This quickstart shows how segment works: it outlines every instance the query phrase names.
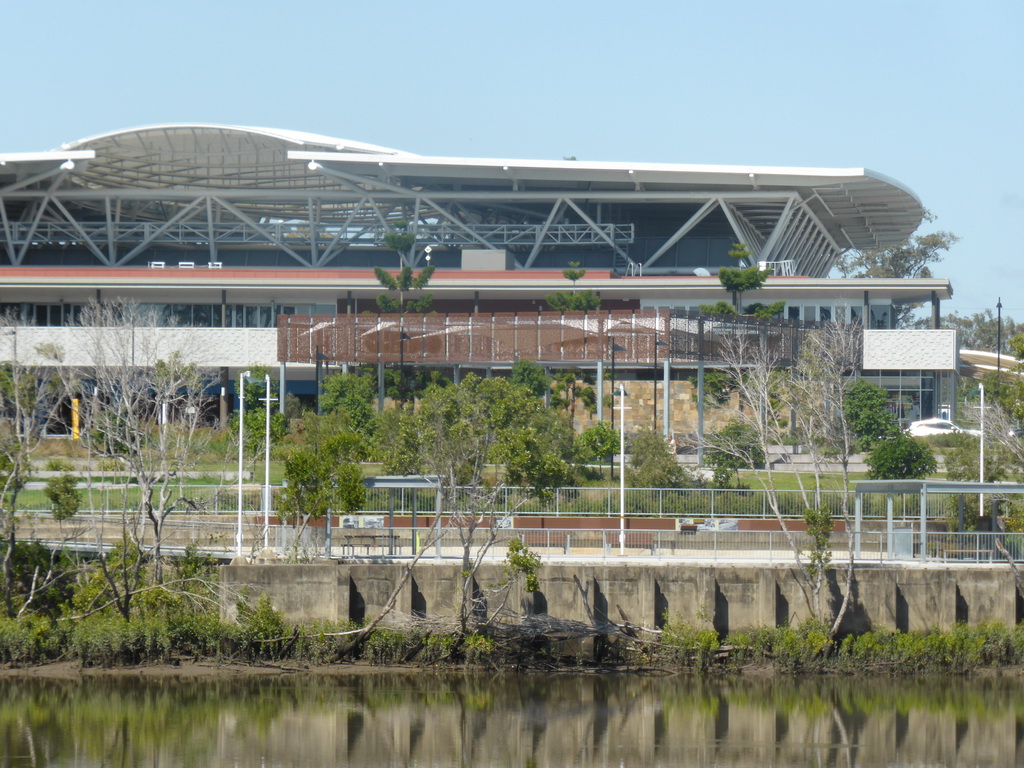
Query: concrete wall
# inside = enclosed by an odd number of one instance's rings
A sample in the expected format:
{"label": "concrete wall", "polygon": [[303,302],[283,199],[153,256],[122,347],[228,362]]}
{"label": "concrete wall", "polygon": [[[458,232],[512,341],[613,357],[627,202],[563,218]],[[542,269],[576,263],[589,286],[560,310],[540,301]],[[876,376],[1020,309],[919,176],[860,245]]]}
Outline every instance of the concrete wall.
{"label": "concrete wall", "polygon": [[[539,568],[540,591],[532,594],[514,589],[507,605],[518,611],[592,623],[628,621],[650,627],[661,626],[666,616],[689,621],[708,620],[721,633],[799,622],[809,615],[802,581],[794,568],[762,566],[693,566],[616,564],[549,565]],[[1021,619],[1021,605],[1011,571],[1002,567],[959,567],[955,569],[864,567],[855,572],[851,604],[842,629],[853,632],[884,628],[914,631],[949,628],[958,621],[975,624],[996,621],[1011,625]],[[224,566],[220,574],[227,593],[267,594],[275,607],[291,621],[365,619],[380,612],[405,566],[392,564],[260,565]],[[421,564],[416,567],[401,593],[396,610],[404,614],[444,616],[456,613],[461,593],[460,564]],[[478,571],[476,589],[492,609],[501,600],[496,587],[505,579],[500,565],[486,565]],[[826,588],[828,598],[837,606],[842,597],[834,570]],[[227,597],[221,611],[227,619],[234,616],[234,601]]]}

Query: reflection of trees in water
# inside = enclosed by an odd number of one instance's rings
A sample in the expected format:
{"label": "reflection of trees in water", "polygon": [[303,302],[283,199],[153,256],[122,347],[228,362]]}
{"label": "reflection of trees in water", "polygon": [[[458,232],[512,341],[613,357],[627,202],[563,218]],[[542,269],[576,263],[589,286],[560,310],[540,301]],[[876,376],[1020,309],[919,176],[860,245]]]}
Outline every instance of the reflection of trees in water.
{"label": "reflection of trees in water", "polygon": [[8,755],[27,755],[40,764],[70,760],[114,764],[254,764],[260,760],[301,766],[327,764],[419,764],[600,765],[798,765],[877,766],[895,763],[1011,765],[1024,755],[1024,739],[1018,740],[1016,723],[1024,719],[1024,693],[1014,681],[935,678],[917,680],[746,678],[711,679],[625,675],[455,675],[399,672],[350,676],[177,682],[100,679],[83,682],[9,681],[0,687],[0,748]]}

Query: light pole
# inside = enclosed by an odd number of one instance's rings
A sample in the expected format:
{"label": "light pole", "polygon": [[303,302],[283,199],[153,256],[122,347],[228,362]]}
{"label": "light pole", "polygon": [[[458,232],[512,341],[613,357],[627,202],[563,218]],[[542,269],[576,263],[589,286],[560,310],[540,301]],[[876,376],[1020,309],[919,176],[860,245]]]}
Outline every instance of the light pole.
{"label": "light pole", "polygon": [[[404,344],[406,340],[411,340],[411,337],[403,330],[400,331],[400,358],[399,381],[399,398],[400,402],[404,407],[405,401],[405,387],[404,364]],[[403,325],[404,323],[404,315],[403,317]]]}
{"label": "light pole", "polygon": [[625,542],[625,449],[624,428],[625,394],[624,387],[620,383],[618,392],[613,394],[613,398],[617,395],[620,399],[618,408],[620,412],[620,474],[619,513],[620,521],[619,544],[619,556],[624,556]]}
{"label": "light pole", "polygon": [[246,379],[251,375],[251,371],[247,370],[241,373],[239,385],[239,424],[238,471],[237,475],[238,493],[237,527],[236,538],[236,556],[241,557],[243,553],[242,545],[243,537],[243,467],[245,394],[244,389]]}
{"label": "light pole", "polygon": [[[979,441],[980,445],[979,466],[979,483],[985,483],[985,392],[984,383],[979,383],[980,397],[980,432]],[[985,512],[984,507],[984,493],[979,493],[979,516],[984,516]]]}
{"label": "light pole", "polygon": [[656,339],[654,345],[654,370],[652,403],[653,409],[653,429],[657,430],[658,411],[657,406],[658,396],[658,347],[668,347],[666,343]]}
{"label": "light pole", "polygon": [[[614,412],[615,408],[614,403],[616,375],[615,371],[616,351],[625,351],[625,348],[621,346],[612,339],[611,339],[611,381],[612,399],[613,403],[612,408],[612,426],[614,429]],[[614,466],[613,463],[609,469],[614,480]]]}
{"label": "light pole", "polygon": [[270,420],[270,403],[278,398],[272,398],[269,372],[265,376],[264,383],[266,392],[264,400],[265,408],[265,480],[263,492],[264,527],[264,549],[269,548],[269,521],[271,505],[270,462],[271,443]]}
{"label": "light pole", "polygon": [[1001,312],[1002,307],[1001,300],[1001,296],[997,300],[997,344],[996,348],[997,362],[997,376],[996,381],[997,387],[996,394],[998,403],[999,395],[1001,388],[1001,337],[1002,333]]}

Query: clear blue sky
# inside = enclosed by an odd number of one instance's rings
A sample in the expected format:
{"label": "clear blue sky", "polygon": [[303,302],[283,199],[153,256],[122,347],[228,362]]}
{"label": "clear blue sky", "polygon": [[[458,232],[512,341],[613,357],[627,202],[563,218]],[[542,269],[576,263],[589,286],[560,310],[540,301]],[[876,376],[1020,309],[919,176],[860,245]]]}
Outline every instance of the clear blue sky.
{"label": "clear blue sky", "polygon": [[4,85],[0,111],[0,152],[37,151],[98,133],[158,122],[209,122],[297,129],[436,155],[728,164],[865,167],[893,177],[913,189],[938,219],[921,231],[945,228],[962,238],[935,273],[952,279],[956,298],[943,311],[976,312],[1003,298],[1004,314],[1024,321],[1024,245],[1012,234],[1024,215],[1023,1],[871,0],[864,2],[607,2],[603,0],[521,0],[515,3],[393,0],[389,2],[190,0],[162,3],[107,1],[30,3],[0,0]]}

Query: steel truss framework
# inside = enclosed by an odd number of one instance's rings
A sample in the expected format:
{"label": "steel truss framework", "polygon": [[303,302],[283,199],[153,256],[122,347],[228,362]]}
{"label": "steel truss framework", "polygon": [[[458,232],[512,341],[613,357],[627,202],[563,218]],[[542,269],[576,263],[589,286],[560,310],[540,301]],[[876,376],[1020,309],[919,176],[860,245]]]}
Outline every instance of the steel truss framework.
{"label": "steel truss framework", "polygon": [[[509,251],[518,268],[533,268],[545,249],[596,248],[613,254],[612,263],[621,271],[678,271],[661,260],[711,216],[726,220],[732,239],[747,244],[757,261],[793,263],[792,274],[825,277],[838,254],[852,247],[876,247],[904,239],[920,221],[920,205],[909,193],[879,177],[822,175],[816,182],[766,183],[752,177],[746,185],[699,182],[674,166],[652,166],[636,172],[615,167],[562,164],[508,166],[502,161],[442,161],[375,147],[336,144],[335,140],[297,141],[294,136],[215,126],[163,126],[83,140],[60,152],[0,156],[0,249],[11,266],[30,264],[35,251],[73,248],[90,256],[93,264],[112,267],[144,262],[155,249],[177,249],[191,262],[201,253],[212,263],[231,263],[232,250],[265,249],[286,254],[297,266],[311,268],[351,265],[354,252],[385,249],[385,235],[403,221],[415,240],[402,260],[414,266],[422,262],[426,244]],[[610,222],[604,211],[639,210],[631,206],[651,206],[671,221],[669,234],[641,257],[631,249],[639,232],[627,213]]]}

